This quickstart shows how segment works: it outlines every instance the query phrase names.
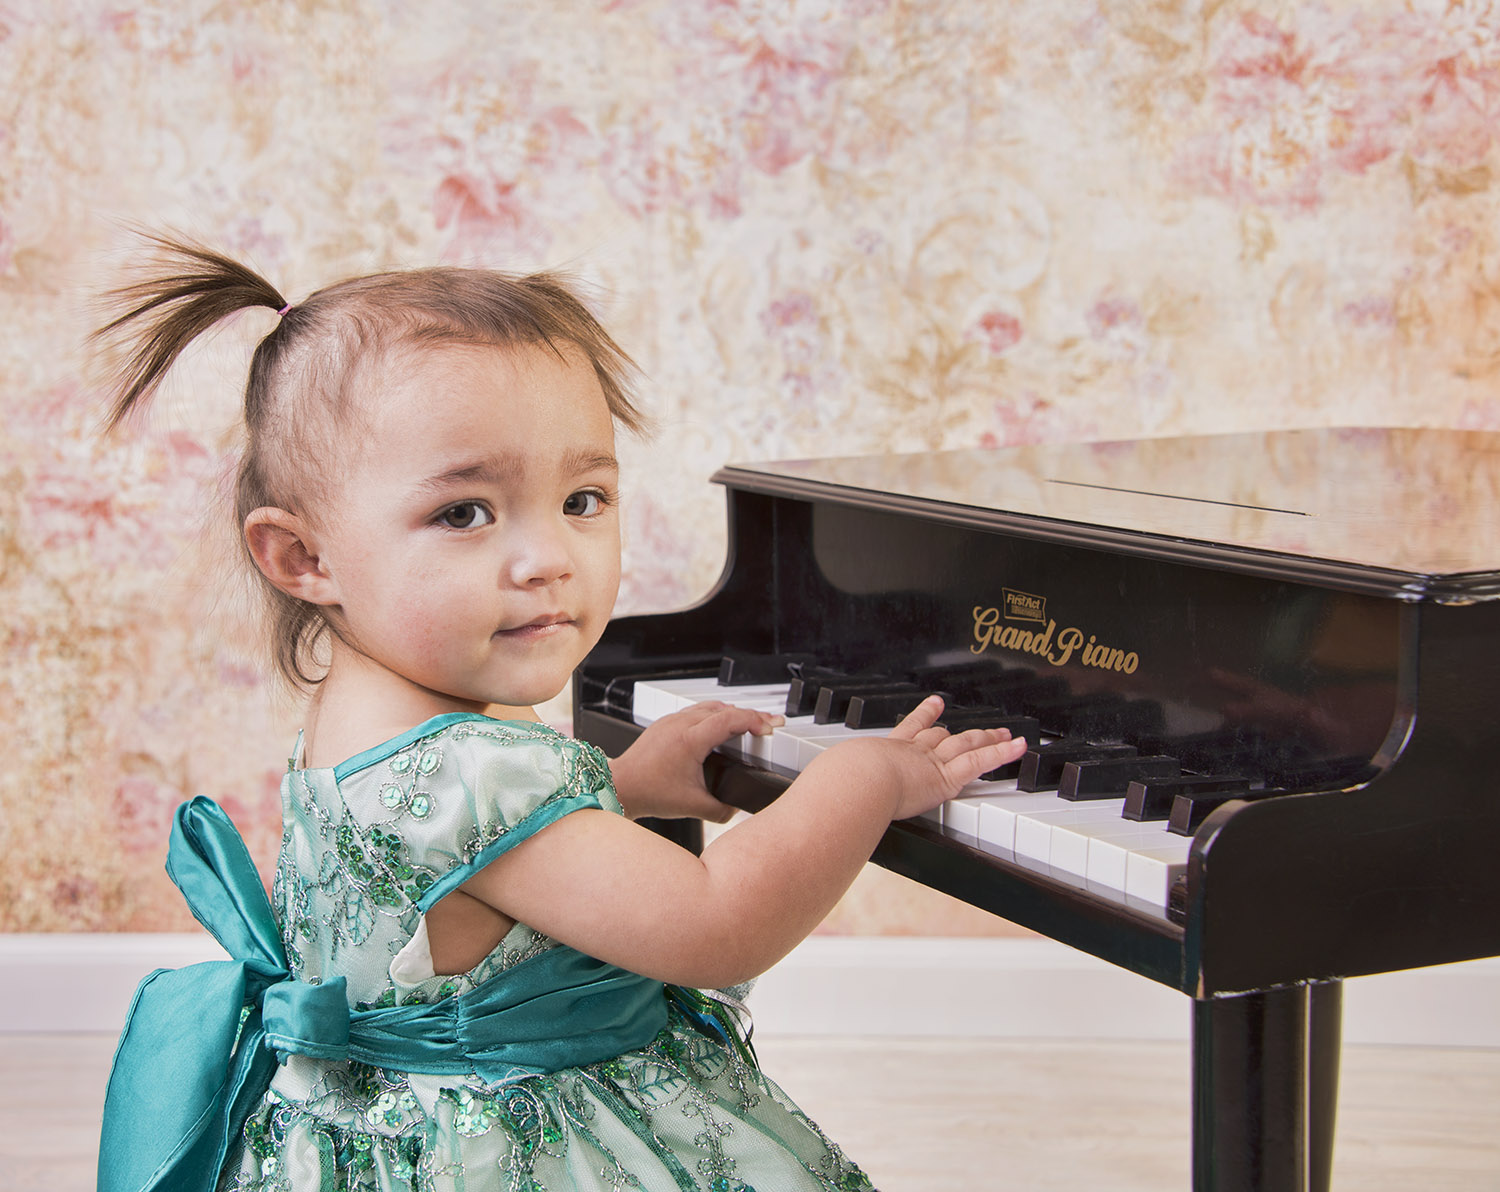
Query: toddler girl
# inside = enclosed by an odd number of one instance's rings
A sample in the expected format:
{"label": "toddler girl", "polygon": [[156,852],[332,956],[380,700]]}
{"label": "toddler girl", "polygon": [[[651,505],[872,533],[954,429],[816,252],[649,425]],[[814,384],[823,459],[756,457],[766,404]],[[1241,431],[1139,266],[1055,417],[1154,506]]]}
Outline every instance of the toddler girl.
{"label": "toddler girl", "polygon": [[250,362],[236,515],[247,553],[266,585],[278,670],[313,693],[281,793],[284,834],[269,904],[234,826],[205,798],[183,805],[174,822],[167,869],[232,959],[148,976],[131,1010],[110,1080],[100,1153],[100,1192],[152,1189],[622,1189],[786,1192],[868,1188],[866,1178],[759,1069],[717,989],[749,980],[782,958],[834,906],[892,819],[920,814],[1025,749],[1002,732],[946,733],[934,697],[883,739],[856,740],[825,752],[770,808],[722,833],[699,857],[632,822],[637,816],[730,818],[703,785],[702,759],[731,736],[771,730],[776,717],[712,703],[660,720],[617,760],[538,723],[531,707],[557,694],[602,633],[617,592],[620,557],[616,426],[639,429],[623,352],[558,279],[449,268],[374,275],[331,285],[294,306],[255,272],[203,248],[160,239],[160,274],[120,292],[124,312],[104,331],[133,339],[110,424],[139,411],[185,346],[223,318],[257,305],[280,316]]}

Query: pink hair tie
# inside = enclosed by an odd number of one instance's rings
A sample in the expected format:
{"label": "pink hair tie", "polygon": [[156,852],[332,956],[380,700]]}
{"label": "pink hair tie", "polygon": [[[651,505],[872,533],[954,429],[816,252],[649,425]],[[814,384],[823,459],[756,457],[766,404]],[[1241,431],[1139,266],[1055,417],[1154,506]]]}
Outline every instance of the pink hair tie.
{"label": "pink hair tie", "polygon": [[285,317],[293,307],[292,303],[288,302],[276,312],[279,317]]}

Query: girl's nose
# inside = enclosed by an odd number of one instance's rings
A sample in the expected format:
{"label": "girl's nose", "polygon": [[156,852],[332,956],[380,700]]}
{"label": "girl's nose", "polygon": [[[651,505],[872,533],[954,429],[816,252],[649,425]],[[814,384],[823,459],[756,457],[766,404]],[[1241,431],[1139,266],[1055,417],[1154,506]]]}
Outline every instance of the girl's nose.
{"label": "girl's nose", "polygon": [[521,587],[542,587],[557,582],[571,573],[572,559],[562,535],[553,528],[545,526],[532,526],[524,533],[516,544],[507,565],[508,578],[513,585]]}

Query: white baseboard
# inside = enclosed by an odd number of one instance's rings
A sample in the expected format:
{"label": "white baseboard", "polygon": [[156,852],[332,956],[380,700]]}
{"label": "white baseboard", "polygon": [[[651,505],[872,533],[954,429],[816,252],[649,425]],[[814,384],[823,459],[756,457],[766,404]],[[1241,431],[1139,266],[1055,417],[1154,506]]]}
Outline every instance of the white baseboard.
{"label": "white baseboard", "polygon": [[[1185,996],[1049,940],[814,936],[761,979],[749,1000],[758,1031],[766,1035],[1098,1038],[1116,1040],[1187,1040],[1191,1005]],[[215,943],[203,934],[26,934],[0,936],[0,1032],[117,1032],[139,980],[149,971],[224,957]],[[1354,1044],[1500,1047],[1500,958],[1350,980],[1345,985],[1344,1040]]]}
{"label": "white baseboard", "polygon": [[[760,980],[749,1001],[759,1030],[777,1034],[1053,1038],[1187,1041],[1191,1025],[1191,1000],[1178,992],[1048,939],[947,939],[872,937],[812,937]],[[1343,1039],[1354,1044],[1500,1047],[1500,957],[1411,971],[1345,981]]]}

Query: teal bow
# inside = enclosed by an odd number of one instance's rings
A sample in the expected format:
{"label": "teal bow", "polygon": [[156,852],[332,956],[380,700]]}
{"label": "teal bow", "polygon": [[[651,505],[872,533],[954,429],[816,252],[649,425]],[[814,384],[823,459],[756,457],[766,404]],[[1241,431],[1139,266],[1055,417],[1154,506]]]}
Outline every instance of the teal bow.
{"label": "teal bow", "polygon": [[142,982],[128,1014],[107,1088],[98,1171],[98,1192],[211,1192],[228,1151],[268,1087],[277,1065],[276,1052],[363,1062],[407,1072],[476,1075],[490,1083],[596,1062],[648,1044],[667,1023],[663,985],[559,945],[510,968],[468,993],[435,1003],[350,1012],[343,977],[313,984],[292,979],[274,914],[242,839],[222,809],[202,796],[179,807],[173,826],[166,868],[194,913],[233,959],[153,972]]}

